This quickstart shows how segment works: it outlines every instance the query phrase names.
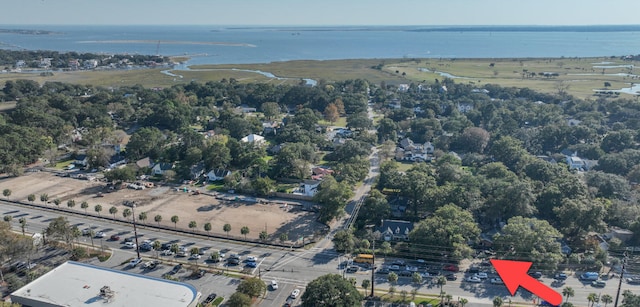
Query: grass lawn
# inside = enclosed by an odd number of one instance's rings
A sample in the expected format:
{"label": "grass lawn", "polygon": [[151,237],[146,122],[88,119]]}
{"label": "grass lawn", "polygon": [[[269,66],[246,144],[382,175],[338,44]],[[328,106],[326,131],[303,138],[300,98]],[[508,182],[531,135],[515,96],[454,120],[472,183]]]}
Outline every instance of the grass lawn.
{"label": "grass lawn", "polygon": [[224,181],[222,180],[218,181],[214,181],[214,182],[207,185],[206,187],[207,191],[224,191]]}
{"label": "grass lawn", "polygon": [[4,102],[0,103],[0,112],[3,112],[14,109],[17,103],[16,101],[11,101],[7,102]]}
{"label": "grass lawn", "polygon": [[222,297],[218,297],[210,304],[213,306],[219,306],[224,300],[224,298]]}
{"label": "grass lawn", "polygon": [[320,125],[331,126],[346,127],[346,117],[339,117],[338,120],[332,123],[323,119],[318,122]]}
{"label": "grass lawn", "polygon": [[299,187],[300,184],[294,183],[289,184],[281,183],[277,183],[275,189],[278,192],[287,193],[291,193],[295,188]]}
{"label": "grass lawn", "polygon": [[401,172],[405,172],[412,168],[415,164],[416,163],[406,162],[396,162],[398,165],[398,170]]}
{"label": "grass lawn", "polygon": [[67,167],[75,161],[72,159],[64,161],[63,161],[56,163],[55,168],[58,169],[63,169]]}

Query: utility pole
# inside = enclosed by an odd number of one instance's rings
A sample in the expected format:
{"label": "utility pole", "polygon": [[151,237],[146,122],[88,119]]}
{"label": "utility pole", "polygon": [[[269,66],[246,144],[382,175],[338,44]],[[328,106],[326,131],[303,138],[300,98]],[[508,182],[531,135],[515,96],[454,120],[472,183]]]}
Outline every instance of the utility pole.
{"label": "utility pole", "polygon": [[376,241],[374,237],[372,247],[372,255],[371,274],[371,290],[370,297],[373,298],[374,298],[374,283],[375,281],[374,276],[376,267],[375,266],[375,245]]}
{"label": "utility pole", "polygon": [[627,260],[627,252],[625,252],[620,275],[619,280],[618,289],[617,287],[617,292],[615,300],[614,307],[618,307],[618,303],[621,289],[622,282],[624,275],[625,268]]}
{"label": "utility pole", "polygon": [[137,231],[135,217],[135,210],[136,206],[135,202],[126,201],[131,206],[132,210],[132,217],[134,232],[136,248],[137,258],[140,259],[140,253],[139,248]]}

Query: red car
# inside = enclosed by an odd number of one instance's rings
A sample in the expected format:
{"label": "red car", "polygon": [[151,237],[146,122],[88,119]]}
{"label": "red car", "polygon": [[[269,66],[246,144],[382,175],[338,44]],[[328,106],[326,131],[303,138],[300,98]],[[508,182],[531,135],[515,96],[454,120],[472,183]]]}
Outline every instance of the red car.
{"label": "red car", "polygon": [[110,238],[111,241],[118,241],[120,238],[118,235],[114,234],[115,235],[111,235]]}
{"label": "red car", "polygon": [[455,265],[451,264],[446,264],[448,265],[445,265],[443,269],[447,271],[455,272],[459,272],[459,267]]}

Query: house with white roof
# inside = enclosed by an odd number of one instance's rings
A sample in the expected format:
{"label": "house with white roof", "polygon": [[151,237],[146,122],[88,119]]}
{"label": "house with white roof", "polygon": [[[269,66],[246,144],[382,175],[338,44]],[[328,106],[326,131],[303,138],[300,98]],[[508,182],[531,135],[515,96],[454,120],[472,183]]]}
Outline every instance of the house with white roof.
{"label": "house with white roof", "polygon": [[259,135],[253,134],[249,134],[241,139],[241,142],[248,143],[258,146],[260,146],[264,144],[265,142],[265,138]]}

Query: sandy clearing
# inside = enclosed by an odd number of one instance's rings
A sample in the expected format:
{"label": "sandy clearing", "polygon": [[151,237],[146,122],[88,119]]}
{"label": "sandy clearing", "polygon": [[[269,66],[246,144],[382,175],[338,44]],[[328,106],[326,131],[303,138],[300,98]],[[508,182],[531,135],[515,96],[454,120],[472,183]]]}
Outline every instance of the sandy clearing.
{"label": "sandy clearing", "polygon": [[50,206],[54,206],[53,200],[57,198],[61,200],[60,207],[67,207],[67,201],[73,199],[77,205],[72,209],[81,212],[86,211],[79,205],[86,200],[88,204],[87,213],[96,215],[95,206],[99,204],[103,207],[99,215],[110,215],[109,210],[112,206],[117,208],[116,218],[123,219],[122,212],[126,208],[123,204],[124,200],[135,201],[137,205],[135,211],[137,216],[142,212],[146,212],[148,218],[142,224],[155,224],[154,218],[157,214],[162,216],[161,225],[172,226],[171,217],[175,215],[179,218],[176,227],[187,229],[190,221],[195,221],[197,225],[196,230],[205,233],[204,224],[208,222],[212,224],[211,234],[224,235],[223,225],[227,223],[231,225],[230,236],[242,237],[240,230],[244,225],[250,228],[247,238],[257,239],[261,230],[266,230],[272,240],[278,240],[280,233],[287,233],[289,238],[296,240],[302,236],[312,236],[324,226],[317,222],[315,213],[297,210],[298,207],[220,200],[205,194],[194,195],[166,187],[159,187],[142,190],[123,189],[110,193],[103,193],[104,197],[99,198],[95,195],[101,191],[107,191],[105,183],[56,176],[47,172],[36,172],[0,181],[0,189],[12,189],[12,194],[9,199],[27,202],[28,195],[33,193],[36,197],[35,203],[41,203],[40,194],[48,194]]}

